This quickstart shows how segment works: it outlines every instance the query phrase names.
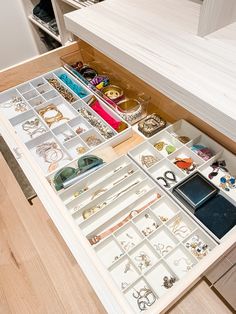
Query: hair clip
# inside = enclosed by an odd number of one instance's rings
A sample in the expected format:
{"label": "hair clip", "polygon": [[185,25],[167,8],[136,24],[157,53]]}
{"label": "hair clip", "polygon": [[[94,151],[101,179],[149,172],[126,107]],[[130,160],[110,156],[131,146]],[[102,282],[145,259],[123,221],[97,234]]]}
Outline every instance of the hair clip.
{"label": "hair clip", "polygon": [[164,177],[160,177],[162,176],[156,178],[156,180],[159,180],[157,181],[162,180],[164,182],[163,186],[167,188],[170,188],[171,186],[171,184],[167,181],[176,182],[177,182],[176,176],[174,172],[169,170],[170,171],[166,171],[164,174]]}

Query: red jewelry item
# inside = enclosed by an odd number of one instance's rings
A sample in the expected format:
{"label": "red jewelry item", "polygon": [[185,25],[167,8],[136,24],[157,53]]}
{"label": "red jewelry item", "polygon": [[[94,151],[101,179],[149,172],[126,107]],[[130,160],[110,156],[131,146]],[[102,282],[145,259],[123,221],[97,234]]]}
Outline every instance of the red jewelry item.
{"label": "red jewelry item", "polygon": [[184,159],[179,158],[175,158],[175,162],[174,162],[176,166],[177,166],[181,169],[185,170],[190,168],[193,164],[193,162],[192,158],[182,158]]}

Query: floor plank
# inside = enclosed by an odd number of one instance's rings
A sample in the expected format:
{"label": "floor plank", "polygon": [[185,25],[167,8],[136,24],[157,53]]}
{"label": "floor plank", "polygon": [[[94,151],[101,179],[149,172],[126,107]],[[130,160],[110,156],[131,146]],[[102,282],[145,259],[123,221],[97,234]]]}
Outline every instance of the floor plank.
{"label": "floor plank", "polygon": [[[7,253],[1,256],[0,263],[2,271],[0,281],[4,283],[4,291],[7,292],[7,299],[11,306],[17,305],[11,309],[15,313],[30,313],[30,309],[38,309],[42,308],[42,311],[35,310],[31,313],[77,313],[79,308],[85,313],[105,313],[103,307],[93,291],[87,280],[62,239],[56,230],[52,228],[52,223],[47,215],[40,202],[36,199],[35,206],[31,207],[25,199],[14,178],[5,164],[2,168],[2,160],[0,160],[1,164],[0,193],[0,219],[1,223],[0,227],[2,233],[7,230],[5,237],[1,234],[1,250],[3,249]],[[9,271],[5,272],[6,265],[13,270],[14,275],[12,277]],[[8,289],[12,285],[17,289],[12,295]],[[25,308],[21,301],[25,299],[29,301],[27,304],[29,308]],[[37,294],[42,303],[37,305]],[[46,309],[41,307],[44,305],[52,307]],[[15,277],[19,280],[14,283]],[[5,273],[10,276],[4,277]],[[58,307],[55,302],[58,300]],[[3,243],[2,239],[7,239]],[[40,269],[42,264],[44,269]],[[90,298],[93,293],[93,299]],[[31,287],[34,283],[35,287]],[[17,206],[14,206],[14,201]]]}
{"label": "floor plank", "polygon": [[230,314],[232,313],[221,300],[210,288],[204,280],[201,280],[196,286],[173,307],[168,313],[169,314],[225,314]]}

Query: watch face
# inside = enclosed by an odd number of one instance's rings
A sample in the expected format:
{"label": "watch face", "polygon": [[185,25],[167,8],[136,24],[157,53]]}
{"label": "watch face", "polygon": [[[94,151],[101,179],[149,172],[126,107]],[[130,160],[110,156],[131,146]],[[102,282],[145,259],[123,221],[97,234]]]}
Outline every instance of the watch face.
{"label": "watch face", "polygon": [[197,173],[199,172],[195,173],[190,177],[182,182],[175,188],[174,187],[174,192],[178,194],[178,196],[188,203],[189,205],[195,209],[196,209],[203,204],[210,198],[216,194],[217,194],[218,190],[214,185],[203,176],[199,173]]}

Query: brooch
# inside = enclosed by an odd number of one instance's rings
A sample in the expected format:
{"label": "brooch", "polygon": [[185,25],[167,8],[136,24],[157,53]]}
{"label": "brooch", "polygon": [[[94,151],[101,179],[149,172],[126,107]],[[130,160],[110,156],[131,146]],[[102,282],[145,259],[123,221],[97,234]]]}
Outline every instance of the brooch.
{"label": "brooch", "polygon": [[152,136],[164,128],[165,128],[166,124],[166,121],[164,120],[159,116],[155,113],[153,113],[138,123],[138,130],[143,133],[146,137],[150,137]]}

